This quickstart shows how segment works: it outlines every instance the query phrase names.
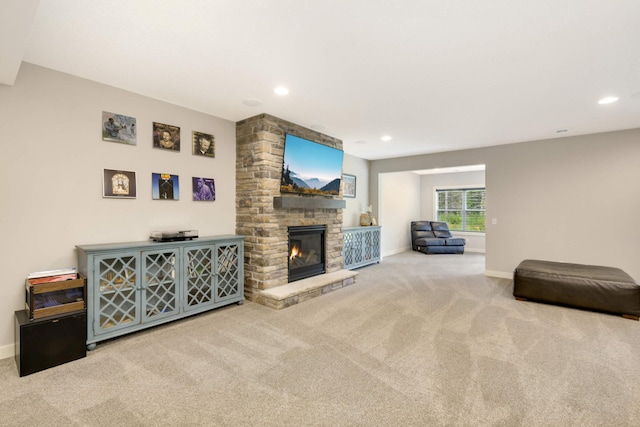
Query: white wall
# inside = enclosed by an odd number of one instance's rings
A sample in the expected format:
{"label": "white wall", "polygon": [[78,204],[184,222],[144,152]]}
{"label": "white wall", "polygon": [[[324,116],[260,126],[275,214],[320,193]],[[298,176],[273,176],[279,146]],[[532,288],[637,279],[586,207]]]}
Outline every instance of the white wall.
{"label": "white wall", "polygon": [[382,227],[381,234],[381,250],[383,257],[411,249],[410,222],[420,218],[420,199],[421,195],[420,182],[420,176],[412,172],[401,172],[399,173],[387,173],[379,175],[379,192],[381,203],[377,208],[379,223]]}
{"label": "white wall", "polygon": [[366,207],[369,203],[369,162],[370,161],[346,154],[344,156],[343,173],[356,176],[356,198],[344,198],[346,206],[343,212],[343,227],[354,227],[359,226],[359,217],[361,213],[366,211]]}
{"label": "white wall", "polygon": [[[529,258],[611,266],[622,268],[636,280],[640,281],[640,265],[637,261],[640,250],[640,229],[635,225],[640,215],[639,181],[640,129],[568,137],[427,155],[371,161],[370,193],[374,207],[387,202],[378,200],[378,177],[389,172],[485,164],[485,180],[487,192],[486,273],[509,277],[519,262]],[[498,221],[494,226],[490,221],[494,218]]]}
{"label": "white wall", "polygon": [[[475,171],[473,172],[466,172],[427,174],[421,176],[421,212],[420,219],[425,220],[433,220],[436,218],[435,211],[436,207],[434,194],[436,189],[474,185],[485,186],[485,175],[484,171]],[[485,252],[485,233],[463,233],[453,231],[452,235],[462,237],[466,239],[465,252]]]}
{"label": "white wall", "polygon": [[[0,252],[3,279],[0,283],[0,358],[11,356],[13,351],[13,312],[24,308],[24,281],[28,272],[77,266],[75,244],[147,240],[151,231],[158,229],[198,229],[201,236],[235,233],[235,123],[96,83],[24,63],[14,86],[0,86],[0,117],[3,135],[1,142],[0,174],[3,184],[0,219],[3,241]],[[138,142],[135,147],[101,140],[101,111],[123,114],[137,118]],[[137,171],[137,200],[102,199],[102,168]],[[151,172],[178,174],[180,178],[180,201],[151,201]],[[181,127],[181,151],[177,153],[152,148],[152,121]],[[216,202],[193,202],[191,196],[192,176],[215,178]],[[191,155],[191,134],[193,130],[214,134],[215,138],[215,159]]]}

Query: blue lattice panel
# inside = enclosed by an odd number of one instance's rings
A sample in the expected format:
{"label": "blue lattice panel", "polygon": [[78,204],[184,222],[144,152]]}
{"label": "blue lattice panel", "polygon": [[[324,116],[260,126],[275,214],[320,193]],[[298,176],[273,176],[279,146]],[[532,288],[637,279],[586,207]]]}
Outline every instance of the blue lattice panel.
{"label": "blue lattice panel", "polygon": [[361,233],[356,233],[358,234],[354,234],[354,243],[353,252],[354,264],[358,264],[362,262],[363,260],[363,253],[362,248],[363,234]]}
{"label": "blue lattice panel", "polygon": [[217,300],[224,300],[236,296],[240,293],[240,284],[238,280],[239,256],[239,248],[237,245],[217,246]]}
{"label": "blue lattice panel", "polygon": [[374,258],[379,259],[381,255],[381,244],[380,237],[381,233],[380,229],[376,230],[373,230],[371,234],[372,236],[372,240],[371,244],[372,250],[372,258]]}
{"label": "blue lattice panel", "polygon": [[133,322],[139,322],[139,316],[137,300],[138,296],[136,291],[137,281],[137,270],[138,258],[134,255],[117,257],[105,257],[99,258],[97,271],[99,276],[98,280],[99,284],[96,303],[99,315],[96,319],[98,328],[104,330],[114,329]]}
{"label": "blue lattice panel", "polygon": [[176,249],[171,251],[155,252],[145,252],[144,255],[143,314],[145,320],[150,320],[156,318],[165,317],[178,311],[177,271],[177,264],[178,254]]}
{"label": "blue lattice panel", "polygon": [[196,307],[213,301],[213,270],[212,259],[213,247],[200,247],[198,248],[189,248],[185,254],[187,263],[186,297],[185,304],[186,307]]}
{"label": "blue lattice panel", "polygon": [[350,233],[344,233],[344,239],[343,248],[344,246],[343,255],[343,265],[348,266],[354,264],[354,255],[353,251],[354,243],[354,234]]}

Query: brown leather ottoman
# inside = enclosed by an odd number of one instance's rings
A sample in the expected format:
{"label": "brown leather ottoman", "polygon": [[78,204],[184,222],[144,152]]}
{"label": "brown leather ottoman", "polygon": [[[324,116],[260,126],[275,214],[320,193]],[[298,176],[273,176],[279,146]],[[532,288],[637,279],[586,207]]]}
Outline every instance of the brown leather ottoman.
{"label": "brown leather ottoman", "polygon": [[513,296],[519,300],[530,300],[623,315],[623,317],[638,320],[640,316],[640,286],[626,273],[620,269],[610,267],[565,263],[536,260],[524,260],[516,268],[514,272],[514,285]]}

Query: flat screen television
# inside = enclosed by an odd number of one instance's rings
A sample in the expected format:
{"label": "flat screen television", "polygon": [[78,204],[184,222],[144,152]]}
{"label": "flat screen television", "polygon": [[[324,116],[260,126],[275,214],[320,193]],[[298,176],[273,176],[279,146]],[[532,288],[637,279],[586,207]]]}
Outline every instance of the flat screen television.
{"label": "flat screen television", "polygon": [[338,196],[340,192],[340,188],[343,160],[343,151],[338,149],[289,134],[285,134],[285,140],[284,157],[281,184],[281,193],[294,193],[307,195]]}

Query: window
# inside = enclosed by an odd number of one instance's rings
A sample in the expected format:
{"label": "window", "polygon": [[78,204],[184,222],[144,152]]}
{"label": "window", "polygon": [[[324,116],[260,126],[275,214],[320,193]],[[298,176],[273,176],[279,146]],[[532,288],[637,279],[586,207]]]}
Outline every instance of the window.
{"label": "window", "polygon": [[463,188],[459,189],[436,190],[436,216],[438,221],[443,221],[448,223],[450,230],[456,231],[479,232],[485,232],[486,207],[485,188]]}

